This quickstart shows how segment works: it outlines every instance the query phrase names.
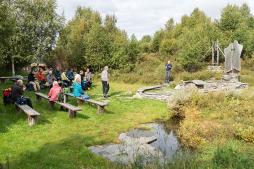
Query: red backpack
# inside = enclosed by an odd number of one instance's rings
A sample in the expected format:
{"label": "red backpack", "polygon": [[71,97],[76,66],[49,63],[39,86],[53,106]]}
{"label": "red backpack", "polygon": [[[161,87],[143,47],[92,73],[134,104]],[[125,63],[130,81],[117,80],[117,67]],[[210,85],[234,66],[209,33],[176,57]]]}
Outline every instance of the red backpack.
{"label": "red backpack", "polygon": [[8,89],[4,89],[3,92],[3,96],[6,97],[10,97],[12,89],[10,88],[6,88]]}

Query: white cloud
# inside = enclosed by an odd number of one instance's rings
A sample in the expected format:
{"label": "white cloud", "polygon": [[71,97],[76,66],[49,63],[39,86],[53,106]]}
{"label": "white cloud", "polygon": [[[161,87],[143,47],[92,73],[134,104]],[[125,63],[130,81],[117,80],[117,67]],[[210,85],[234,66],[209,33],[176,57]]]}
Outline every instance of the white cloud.
{"label": "white cloud", "polygon": [[209,17],[214,18],[219,18],[221,11],[228,3],[240,5],[243,3],[247,3],[250,7],[253,14],[254,12],[254,0],[57,0],[58,7],[57,11],[60,15],[64,11],[65,16],[68,21],[74,16],[77,6],[81,6],[90,7],[95,10],[99,12],[104,16],[107,14],[113,14],[117,16],[118,21],[117,25],[122,29],[126,30],[129,35],[134,34],[139,38],[147,34],[151,35],[156,31],[163,27],[166,22],[169,18],[173,18],[178,22],[184,14],[189,14],[197,7],[204,11]]}

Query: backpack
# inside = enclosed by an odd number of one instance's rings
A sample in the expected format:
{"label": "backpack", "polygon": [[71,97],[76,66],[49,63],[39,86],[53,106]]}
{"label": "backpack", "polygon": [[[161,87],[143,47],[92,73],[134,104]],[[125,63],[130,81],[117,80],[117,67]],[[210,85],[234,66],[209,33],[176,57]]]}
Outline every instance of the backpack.
{"label": "backpack", "polygon": [[70,88],[66,87],[64,88],[63,89],[63,93],[65,94],[70,93]]}
{"label": "backpack", "polygon": [[27,103],[27,99],[22,96],[21,97],[17,99],[16,103],[20,105],[26,105]]}
{"label": "backpack", "polygon": [[84,94],[80,97],[84,100],[89,100],[90,98],[88,95]]}
{"label": "backpack", "polygon": [[12,103],[11,94],[12,89],[10,88],[6,88],[8,89],[4,89],[3,92],[3,101],[4,105],[6,105]]}
{"label": "backpack", "polygon": [[10,97],[11,95],[11,93],[12,89],[10,88],[6,88],[8,89],[4,89],[3,92],[3,97]]}

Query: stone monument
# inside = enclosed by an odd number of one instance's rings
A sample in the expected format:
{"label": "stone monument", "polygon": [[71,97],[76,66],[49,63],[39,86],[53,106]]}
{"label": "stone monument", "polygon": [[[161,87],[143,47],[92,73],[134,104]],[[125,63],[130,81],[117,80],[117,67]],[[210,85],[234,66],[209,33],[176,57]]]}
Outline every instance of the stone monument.
{"label": "stone monument", "polygon": [[222,79],[226,81],[238,81],[239,79],[241,68],[241,61],[240,57],[242,52],[243,47],[244,46],[237,43],[239,42],[235,41],[234,42],[230,44],[227,48],[224,49],[225,59],[225,75],[223,75]]}

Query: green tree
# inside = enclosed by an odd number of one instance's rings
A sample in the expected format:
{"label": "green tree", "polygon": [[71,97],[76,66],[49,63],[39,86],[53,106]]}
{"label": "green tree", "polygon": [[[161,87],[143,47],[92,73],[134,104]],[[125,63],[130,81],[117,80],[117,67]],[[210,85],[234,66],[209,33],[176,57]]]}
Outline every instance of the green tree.
{"label": "green tree", "polygon": [[14,20],[10,12],[10,8],[8,6],[8,1],[4,0],[0,0],[0,38],[0,67],[3,67],[8,59],[8,48],[10,48],[10,39],[13,33]]}
{"label": "green tree", "polygon": [[244,46],[243,51],[244,55],[249,56],[253,55],[254,45],[254,21],[253,23],[254,18],[250,11],[250,7],[246,4],[241,5],[243,6],[229,5],[228,5],[223,9],[219,23],[219,27],[223,33],[224,38],[227,44],[224,45],[227,45],[235,40],[236,40]]}
{"label": "green tree", "polygon": [[15,62],[20,64],[17,66],[22,66],[26,64],[33,62],[31,61],[42,62],[43,58],[51,52],[55,46],[56,40],[58,33],[62,26],[62,18],[56,14],[55,10],[56,6],[55,0],[33,0],[35,1],[27,0],[6,0],[10,11],[10,15],[15,21],[13,25],[13,32],[10,38],[10,47],[7,54],[9,62],[11,57],[16,57]]}
{"label": "green tree", "polygon": [[145,35],[145,37],[144,35],[140,41],[139,40],[140,52],[145,53],[149,53],[151,50],[151,45],[152,39],[150,35]]}
{"label": "green tree", "polygon": [[179,28],[181,33],[182,32],[178,37],[177,45],[179,49],[177,59],[187,71],[195,71],[201,68],[205,61],[209,61],[210,55],[206,55],[207,53],[210,49],[212,42],[220,38],[220,35],[218,29],[212,21],[204,13],[198,9],[195,9],[189,17],[184,16],[182,19],[183,22],[177,28],[178,30]]}

